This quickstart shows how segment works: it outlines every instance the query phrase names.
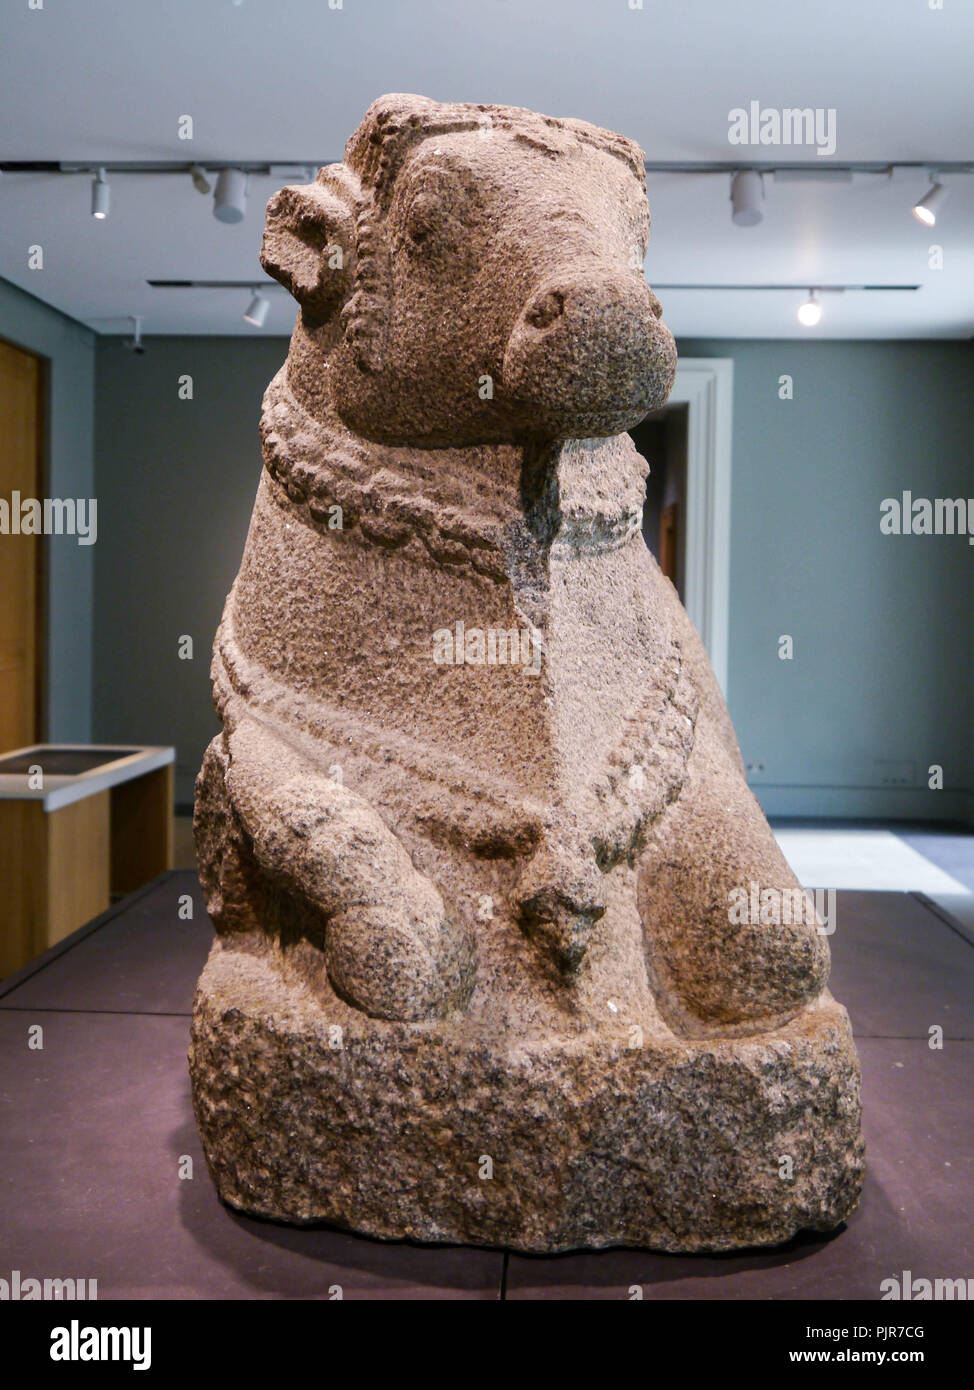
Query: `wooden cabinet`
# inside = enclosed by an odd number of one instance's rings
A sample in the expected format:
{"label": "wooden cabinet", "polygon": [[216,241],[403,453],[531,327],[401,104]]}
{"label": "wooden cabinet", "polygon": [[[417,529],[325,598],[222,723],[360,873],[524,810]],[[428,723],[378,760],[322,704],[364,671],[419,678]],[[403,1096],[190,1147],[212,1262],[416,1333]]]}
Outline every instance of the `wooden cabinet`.
{"label": "wooden cabinet", "polygon": [[[173,750],[168,748],[115,749],[116,757],[81,774],[44,776],[43,786],[31,788],[28,767],[44,768],[46,755],[58,751],[40,744],[0,758],[0,978],[17,970],[105,910],[114,894],[127,894],[173,866]],[[13,762],[17,771],[4,772],[4,765]]]}

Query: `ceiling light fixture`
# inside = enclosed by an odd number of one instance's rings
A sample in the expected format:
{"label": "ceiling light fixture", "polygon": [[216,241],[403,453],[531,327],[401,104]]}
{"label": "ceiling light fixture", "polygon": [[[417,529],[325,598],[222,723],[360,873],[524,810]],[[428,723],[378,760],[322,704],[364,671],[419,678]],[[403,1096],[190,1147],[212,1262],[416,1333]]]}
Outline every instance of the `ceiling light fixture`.
{"label": "ceiling light fixture", "polygon": [[235,168],[227,168],[220,171],[214,195],[214,216],[220,221],[227,224],[236,224],[244,219],[246,209],[248,176],[243,170]]}
{"label": "ceiling light fixture", "polygon": [[110,188],[106,175],[104,167],[99,167],[92,184],[91,203],[91,215],[98,220],[103,220],[108,217],[110,208]]}
{"label": "ceiling light fixture", "polygon": [[244,321],[256,327],[262,327],[266,320],[270,306],[270,302],[260,290],[255,288],[247,308],[243,316]]}
{"label": "ceiling light fixture", "polygon": [[763,213],[761,206],[764,195],[763,181],[762,176],[756,169],[740,170],[733,174],[731,182],[732,220],[737,226],[754,226],[762,221]]}
{"label": "ceiling light fixture", "polygon": [[814,327],[820,322],[822,315],[822,306],[817,297],[814,289],[809,289],[809,298],[798,308],[798,319],[803,326]]}
{"label": "ceiling light fixture", "polygon": [[193,164],[190,168],[190,175],[195,189],[202,195],[209,194],[212,190],[212,185],[204,169],[199,164]]}
{"label": "ceiling light fixture", "polygon": [[131,339],[126,341],[126,345],[130,350],[139,355],[143,355],[146,349],[143,342],[142,333],[142,327],[143,317],[140,315],[133,315],[129,318],[133,326],[133,335]]}
{"label": "ceiling light fixture", "polygon": [[912,211],[915,218],[926,226],[931,227],[935,225],[937,216],[949,194],[949,189],[940,183],[935,176],[931,187],[924,197],[913,206]]}

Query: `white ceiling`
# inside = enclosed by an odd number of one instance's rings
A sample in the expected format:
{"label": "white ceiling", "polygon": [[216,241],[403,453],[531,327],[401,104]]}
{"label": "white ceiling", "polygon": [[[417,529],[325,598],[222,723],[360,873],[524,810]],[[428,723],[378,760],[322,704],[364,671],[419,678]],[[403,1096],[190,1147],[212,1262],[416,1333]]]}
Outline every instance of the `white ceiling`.
{"label": "white ceiling", "polygon": [[[806,160],[813,166],[862,161],[931,163],[974,159],[974,3],[952,0],[932,11],[927,0],[817,0],[813,6],[772,0],[649,0],[633,11],[628,0],[343,0],[339,10],[322,0],[51,0],[35,11],[24,0],[4,0],[0,44],[0,161],[243,161],[310,164],[334,160],[373,97],[388,91],[415,91],[440,99],[509,103],[586,119],[638,139],[650,161]],[[672,329],[681,336],[786,337],[970,337],[974,332],[974,176],[957,176],[935,233],[921,227],[909,210],[928,182],[923,170],[901,181],[863,174],[851,184],[768,183],[763,223],[740,229],[730,221],[727,175],[650,174],[653,235],[646,267]],[[277,287],[264,329],[244,325],[245,290],[153,290],[147,279],[257,280],[264,203],[277,184],[270,178],[252,178],[247,217],[237,226],[220,225],[186,176],[112,176],[112,215],[102,223],[89,216],[89,176],[9,173],[0,176],[0,275],[103,333],[129,332],[126,315],[143,314],[145,333],[278,334],[291,332],[293,304]],[[806,149],[740,148],[728,144],[728,112],[755,99],[765,107],[835,107],[838,142],[831,160]],[[667,290],[667,284],[919,284],[918,292],[826,295],[821,326],[801,329],[795,315],[801,292]],[[27,269],[27,247],[44,246],[44,271]],[[928,269],[928,246],[943,245],[944,269]],[[195,140],[178,139],[177,120],[192,115]]]}

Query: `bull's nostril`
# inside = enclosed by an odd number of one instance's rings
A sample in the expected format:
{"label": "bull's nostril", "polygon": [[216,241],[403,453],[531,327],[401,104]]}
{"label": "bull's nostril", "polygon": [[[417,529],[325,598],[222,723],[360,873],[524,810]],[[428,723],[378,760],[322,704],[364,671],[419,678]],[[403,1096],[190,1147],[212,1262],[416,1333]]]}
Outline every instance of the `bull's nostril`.
{"label": "bull's nostril", "polygon": [[546,327],[556,319],[562,315],[564,308],[564,295],[557,291],[549,291],[535,302],[525,315],[526,321],[532,326],[540,329]]}

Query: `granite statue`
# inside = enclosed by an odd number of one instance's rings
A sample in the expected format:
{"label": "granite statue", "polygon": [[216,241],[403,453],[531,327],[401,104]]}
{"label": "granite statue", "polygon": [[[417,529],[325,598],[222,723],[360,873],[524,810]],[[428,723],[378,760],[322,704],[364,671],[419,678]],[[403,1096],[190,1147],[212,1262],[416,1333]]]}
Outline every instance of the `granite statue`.
{"label": "granite statue", "polygon": [[216,639],[211,680],[223,732],[209,745],[198,780],[195,823],[200,875],[217,935],[195,997],[190,1058],[194,1105],[210,1171],[223,1200],[242,1210],[291,1223],[323,1221],[379,1237],[488,1244],[533,1252],[624,1244],[687,1252],[779,1243],[803,1228],[831,1230],[857,1205],[862,1169],[858,1063],[845,1010],[829,996],[827,931],[789,869],[747,783],[730,718],[700,639],[640,534],[646,467],[626,431],[668,399],[677,351],[643,271],[650,227],[642,152],[630,140],[584,123],[512,108],[391,95],[374,102],[337,163],[270,199],[261,261],[299,305],[288,359],[265,393],[261,425],[264,465],[242,561]]}

